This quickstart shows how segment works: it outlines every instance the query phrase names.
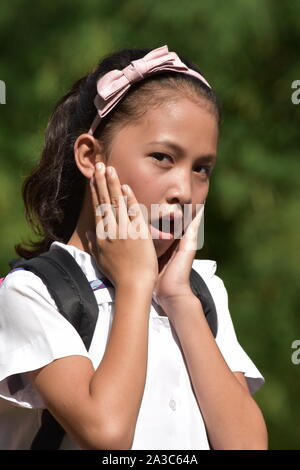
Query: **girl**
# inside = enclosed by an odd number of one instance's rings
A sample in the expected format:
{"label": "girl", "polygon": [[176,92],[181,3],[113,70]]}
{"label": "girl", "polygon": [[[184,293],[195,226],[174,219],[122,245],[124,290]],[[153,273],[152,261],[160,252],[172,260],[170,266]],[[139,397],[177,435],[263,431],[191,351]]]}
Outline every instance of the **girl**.
{"label": "girl", "polygon": [[[43,233],[43,238],[29,250],[20,245],[15,248],[20,256],[30,258],[58,247],[68,251],[75,259],[90,282],[106,278],[112,283],[94,291],[100,312],[89,352],[73,326],[61,315],[42,280],[30,271],[17,270],[7,276],[1,289],[0,374],[0,448],[5,449],[28,449],[39,427],[42,409],[47,408],[66,431],[60,449],[266,449],[267,433],[262,413],[251,396],[265,381],[238,342],[228,309],[227,292],[221,279],[215,275],[216,263],[210,260],[195,260],[196,244],[192,250],[187,244],[195,239],[201,217],[195,208],[205,203],[209,186],[209,177],[216,161],[220,112],[215,94],[197,68],[164,47],[152,50],[123,50],[104,59],[91,73],[79,80],[57,105],[46,130],[45,146],[38,166],[25,182],[23,192],[28,220],[37,233]],[[206,321],[201,304],[190,289],[189,276],[192,266],[202,276],[210,290],[217,308],[218,331],[215,339]],[[174,229],[167,231],[158,224],[158,217],[171,215],[174,220],[182,219],[185,205],[191,208],[193,220],[176,239]],[[110,228],[128,227],[134,220],[148,233],[146,237],[104,237],[105,216]],[[20,374],[24,386],[14,394],[8,387],[8,377]],[[105,203],[108,212],[100,210]]]}

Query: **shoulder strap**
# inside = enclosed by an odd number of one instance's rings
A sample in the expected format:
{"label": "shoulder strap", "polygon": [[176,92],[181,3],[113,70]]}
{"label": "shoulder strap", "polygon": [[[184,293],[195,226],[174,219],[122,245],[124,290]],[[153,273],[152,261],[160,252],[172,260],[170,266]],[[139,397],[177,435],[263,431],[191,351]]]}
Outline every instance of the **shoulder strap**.
{"label": "shoulder strap", "polygon": [[73,325],[80,335],[87,349],[89,349],[98,317],[98,306],[95,296],[87,279],[79,265],[68,251],[56,246],[55,248],[34,258],[25,261],[22,259],[11,262],[11,266],[15,269],[21,267],[32,272],[41,278],[55,302],[60,313]]}
{"label": "shoulder strap", "polygon": [[[98,305],[93,291],[86,277],[78,264],[70,254],[65,250],[59,247],[54,247],[56,248],[29,260],[22,258],[11,261],[10,265],[13,269],[18,268],[22,268],[31,271],[35,274],[40,277],[47,287],[49,292],[55,301],[59,311],[76,329],[80,335],[87,349],[89,349],[98,317]],[[33,441],[31,446],[31,450],[55,450],[59,448],[65,433],[64,430],[47,409],[42,412],[42,424]]]}
{"label": "shoulder strap", "polygon": [[210,292],[205,282],[198,272],[192,268],[190,275],[190,283],[193,293],[197,296],[200,301],[202,305],[203,310],[208,323],[214,337],[216,337],[217,332],[218,328],[218,321],[216,307],[214,301]]}

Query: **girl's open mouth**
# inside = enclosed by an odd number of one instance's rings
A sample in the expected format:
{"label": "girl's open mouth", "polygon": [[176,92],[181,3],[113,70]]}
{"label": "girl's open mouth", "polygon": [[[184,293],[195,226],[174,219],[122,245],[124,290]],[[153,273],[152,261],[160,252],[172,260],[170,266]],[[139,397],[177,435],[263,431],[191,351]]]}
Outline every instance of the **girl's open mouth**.
{"label": "girl's open mouth", "polygon": [[178,238],[178,234],[182,233],[181,227],[178,228],[178,221],[177,223],[172,219],[174,218],[160,218],[155,220],[151,221],[150,228],[152,237],[155,239],[169,240],[173,240],[175,237]]}

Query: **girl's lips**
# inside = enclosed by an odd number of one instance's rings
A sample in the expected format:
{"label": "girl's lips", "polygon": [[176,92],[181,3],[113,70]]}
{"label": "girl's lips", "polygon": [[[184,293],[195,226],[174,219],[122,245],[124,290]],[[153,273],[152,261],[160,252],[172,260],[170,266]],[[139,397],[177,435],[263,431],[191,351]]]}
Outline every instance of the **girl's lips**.
{"label": "girl's lips", "polygon": [[154,239],[171,240],[173,240],[174,236],[172,233],[163,232],[158,229],[152,225],[150,223],[150,230],[151,234]]}
{"label": "girl's lips", "polygon": [[149,222],[151,233],[153,238],[157,239],[166,240],[172,240],[179,237],[180,239],[183,234],[182,219],[181,215],[175,218],[173,212],[167,216],[152,220],[152,223]]}

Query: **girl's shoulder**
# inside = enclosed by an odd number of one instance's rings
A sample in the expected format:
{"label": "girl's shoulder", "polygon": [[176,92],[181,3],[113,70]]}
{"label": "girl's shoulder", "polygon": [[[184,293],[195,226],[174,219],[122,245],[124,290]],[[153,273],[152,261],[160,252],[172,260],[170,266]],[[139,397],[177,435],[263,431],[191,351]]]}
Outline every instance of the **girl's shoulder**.
{"label": "girl's shoulder", "polygon": [[208,279],[212,278],[216,272],[217,268],[217,262],[213,260],[207,259],[194,259],[193,261],[192,268],[196,270],[203,278]]}
{"label": "girl's shoulder", "polygon": [[7,274],[0,288],[0,308],[1,320],[5,326],[2,333],[6,335],[8,331],[15,331],[14,335],[22,337],[22,339],[31,342],[33,337],[44,336],[46,331],[53,331],[53,336],[55,336],[55,331],[63,331],[70,330],[78,335],[71,323],[64,318],[60,313],[56,303],[42,279],[31,271],[23,269],[17,268]]}
{"label": "girl's shoulder", "polygon": [[[30,271],[19,269],[11,271],[5,278],[0,288],[0,315],[3,328],[0,328],[0,354],[7,357],[11,354],[12,362],[18,366],[13,373],[25,372],[26,370],[19,370],[18,364],[24,364],[23,358],[27,357],[29,362],[36,365],[31,370],[38,368],[56,358],[73,354],[87,355],[87,352],[79,335],[73,326],[60,314],[57,306],[42,279]],[[5,376],[0,363],[0,379]]]}
{"label": "girl's shoulder", "polygon": [[41,298],[52,306],[57,307],[51,296],[42,279],[31,271],[20,268],[15,268],[8,273],[3,280],[0,286],[0,299],[7,301],[12,302],[19,299],[20,296],[25,302],[26,298],[34,296]]}

